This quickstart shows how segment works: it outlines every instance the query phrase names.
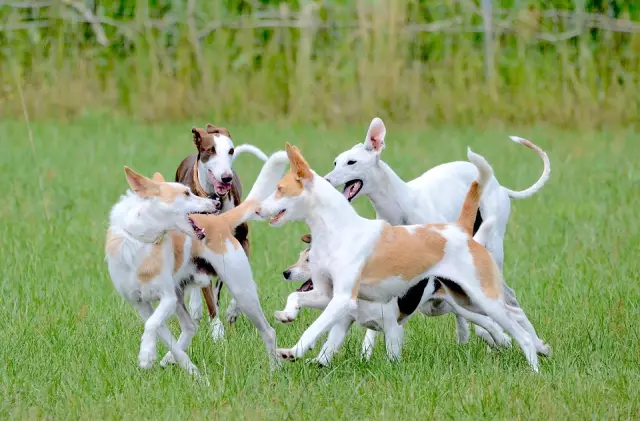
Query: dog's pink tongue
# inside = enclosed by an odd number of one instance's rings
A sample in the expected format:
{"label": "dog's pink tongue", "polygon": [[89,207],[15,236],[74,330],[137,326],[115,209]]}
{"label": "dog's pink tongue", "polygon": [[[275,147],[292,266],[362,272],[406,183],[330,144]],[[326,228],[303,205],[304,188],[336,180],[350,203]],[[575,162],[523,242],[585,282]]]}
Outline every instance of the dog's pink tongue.
{"label": "dog's pink tongue", "polygon": [[208,172],[208,175],[209,179],[214,186],[215,190],[216,188],[216,193],[217,193],[221,195],[226,193],[227,192],[231,189],[231,184],[224,184],[220,182],[215,178],[211,172]]}
{"label": "dog's pink tongue", "polygon": [[343,195],[348,199],[351,199],[356,190],[356,184],[353,184],[351,185],[343,191]]}

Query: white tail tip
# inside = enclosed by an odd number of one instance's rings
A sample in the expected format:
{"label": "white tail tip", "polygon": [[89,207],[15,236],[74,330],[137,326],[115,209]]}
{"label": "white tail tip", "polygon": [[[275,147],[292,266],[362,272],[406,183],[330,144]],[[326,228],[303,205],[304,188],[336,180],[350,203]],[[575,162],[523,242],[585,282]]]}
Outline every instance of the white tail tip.
{"label": "white tail tip", "polygon": [[523,144],[523,143],[527,142],[527,140],[518,136],[509,136],[509,138],[513,141],[517,143]]}

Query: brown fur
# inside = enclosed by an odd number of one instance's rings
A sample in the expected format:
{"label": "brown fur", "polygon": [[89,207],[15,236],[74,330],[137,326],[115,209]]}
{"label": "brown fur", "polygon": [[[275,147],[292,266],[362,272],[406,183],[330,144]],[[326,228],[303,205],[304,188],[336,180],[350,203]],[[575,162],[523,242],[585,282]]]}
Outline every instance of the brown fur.
{"label": "brown fur", "polygon": [[482,193],[482,189],[478,182],[474,180],[471,185],[466,195],[462,208],[461,213],[458,219],[457,223],[468,235],[473,236],[473,229]]}
{"label": "brown fur", "polygon": [[501,285],[501,277],[500,272],[495,262],[486,249],[471,238],[468,241],[468,245],[473,259],[473,263],[476,269],[476,275],[480,282],[480,285],[485,295],[491,299],[503,299],[503,291]]}
{"label": "brown fur", "polygon": [[304,189],[302,184],[299,180],[297,174],[290,172],[284,175],[284,176],[277,185],[275,194],[275,198],[279,200],[283,197],[293,197],[298,196],[302,193]]}
{"label": "brown fur", "polygon": [[446,239],[430,225],[417,227],[413,233],[409,232],[404,226],[385,225],[374,250],[363,266],[360,277],[361,282],[365,284],[376,284],[392,276],[401,276],[408,281],[414,279],[426,271],[443,258]]}
{"label": "brown fur", "polygon": [[171,233],[173,249],[174,263],[174,268],[173,272],[174,276],[179,269],[180,269],[184,262],[184,255],[185,235],[176,231],[172,231]]}
{"label": "brown fur", "polygon": [[[180,164],[175,175],[175,181],[185,185],[189,186],[194,193],[201,197],[207,197],[209,194],[203,189],[199,183],[197,169],[198,162],[201,158],[208,159],[208,156],[215,152],[215,136],[221,134],[231,138],[229,131],[224,128],[215,126],[211,124],[207,124],[206,129],[196,128],[192,129],[194,143],[197,149],[198,153],[187,156]],[[231,201],[237,206],[241,204],[242,200],[242,188],[240,180],[235,170],[232,170],[233,174],[232,187],[228,194],[222,198],[223,202]],[[244,223],[235,228],[234,233],[235,238],[243,248],[248,257],[250,254],[250,246],[248,237],[249,233],[248,224]],[[209,314],[212,319],[217,315],[217,303],[218,297],[214,295],[212,288],[209,286],[202,289]]]}
{"label": "brown fur", "polygon": [[152,244],[152,248],[150,253],[143,261],[137,270],[137,275],[140,282],[145,283],[150,281],[157,277],[162,271],[163,264],[162,243]]}
{"label": "brown fur", "polygon": [[233,235],[233,229],[243,217],[246,213],[251,211],[259,206],[259,202],[252,200],[244,202],[235,208],[228,211],[220,215],[209,215],[195,214],[189,215],[198,226],[205,229],[206,236],[205,241],[206,246],[218,254],[224,254],[227,250],[227,241],[230,241],[234,249],[240,247],[240,243]]}
{"label": "brown fur", "polygon": [[296,146],[292,146],[288,143],[286,143],[285,147],[290,163],[290,172],[296,175],[299,181],[305,179],[310,181],[314,177],[308,164],[302,155],[300,151]]}

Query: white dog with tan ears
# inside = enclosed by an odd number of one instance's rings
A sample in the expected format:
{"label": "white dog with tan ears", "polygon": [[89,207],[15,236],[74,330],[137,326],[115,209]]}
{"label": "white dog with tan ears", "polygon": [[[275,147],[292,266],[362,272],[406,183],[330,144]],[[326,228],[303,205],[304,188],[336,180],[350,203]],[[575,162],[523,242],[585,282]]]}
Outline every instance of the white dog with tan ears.
{"label": "white dog with tan ears", "polygon": [[311,230],[314,246],[309,250],[314,289],[304,294],[304,301],[311,307],[326,307],[322,313],[304,333],[296,345],[290,349],[277,349],[281,359],[298,359],[315,344],[320,335],[330,330],[329,336],[341,338],[345,335],[357,311],[357,299],[387,303],[395,297],[403,296],[409,289],[424,279],[428,279],[427,290],[436,293],[441,289],[460,307],[470,312],[488,316],[509,333],[521,347],[532,369],[538,371],[537,347],[545,345],[534,340],[535,332],[521,310],[514,314],[505,306],[501,273],[491,254],[471,236],[482,192],[492,178],[492,169],[482,157],[469,151],[468,158],[477,169],[477,179],[471,182],[457,223],[393,226],[383,220],[370,220],[359,216],[346,199],[326,180],[312,171],[298,149],[287,144],[286,148],[291,167],[289,172],[280,180],[274,193],[263,201],[257,213],[262,217],[272,216],[269,224],[277,226],[289,221],[304,220]]}
{"label": "white dog with tan ears", "polygon": [[[158,335],[170,349],[161,365],[175,361],[192,375],[198,375],[198,370],[185,352],[191,342],[196,330],[195,322],[186,308],[184,300],[185,289],[200,288],[210,283],[210,276],[213,271],[225,282],[239,307],[259,331],[273,365],[277,364],[275,353],[276,341],[274,329],[268,323],[261,307],[248,258],[239,242],[233,235],[233,228],[255,216],[259,201],[273,191],[288,162],[286,154],[282,151],[274,154],[267,160],[246,200],[238,206],[220,215],[205,215],[196,213],[216,211],[216,203],[208,198],[196,197],[186,185],[168,182],[158,173],[149,179],[125,167],[125,175],[131,190],[121,198],[111,210],[106,242],[106,258],[111,278],[118,293],[137,309],[145,323],[139,354],[139,367],[150,369],[156,358],[156,340]],[[181,331],[179,339],[175,340],[165,323],[174,312],[178,315]],[[160,301],[156,309],[152,305],[154,301]]]}
{"label": "white dog with tan ears", "polygon": [[[373,118],[364,142],[338,155],[334,161],[334,169],[324,177],[335,187],[344,185],[343,195],[350,201],[362,194],[369,198],[376,212],[376,218],[385,220],[392,225],[404,225],[449,222],[457,219],[468,187],[478,174],[476,167],[469,162],[460,161],[447,163],[432,168],[414,180],[405,183],[380,157],[385,146],[386,128],[381,118]],[[481,199],[474,227],[475,233],[483,219],[494,218],[494,231],[485,246],[491,253],[501,271],[504,259],[504,238],[510,213],[511,198],[521,199],[530,197],[542,188],[550,176],[550,163],[546,153],[530,141],[513,135],[510,139],[535,151],[544,163],[543,173],[535,184],[523,191],[514,191],[501,186],[495,177],[490,177]],[[506,283],[502,287],[506,303],[516,308],[520,308],[514,292]],[[468,325],[457,323],[459,342],[468,337]],[[363,347],[373,347],[376,332],[368,330]],[[493,346],[491,336],[476,325],[476,333]],[[453,310],[446,304],[432,310],[439,315]]]}

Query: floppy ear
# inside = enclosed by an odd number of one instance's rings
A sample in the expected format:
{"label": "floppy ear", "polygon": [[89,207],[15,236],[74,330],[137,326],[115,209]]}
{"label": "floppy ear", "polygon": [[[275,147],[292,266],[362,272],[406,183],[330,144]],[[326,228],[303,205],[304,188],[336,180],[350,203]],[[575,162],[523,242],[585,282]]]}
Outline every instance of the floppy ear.
{"label": "floppy ear", "polygon": [[365,148],[370,151],[374,151],[380,154],[382,150],[385,146],[384,139],[386,134],[386,130],[385,126],[383,122],[380,118],[376,117],[372,121],[368,130],[366,138],[364,142]]}
{"label": "floppy ear", "polygon": [[132,190],[140,197],[147,197],[156,195],[159,193],[158,188],[154,181],[151,180],[144,176],[137,173],[128,167],[126,165],[124,168],[127,181]]}
{"label": "floppy ear", "polygon": [[152,180],[158,183],[165,182],[165,178],[163,177],[161,173],[157,172],[155,172],[152,178]]}
{"label": "floppy ear", "polygon": [[311,244],[311,238],[312,240],[311,234],[306,234],[301,237],[301,239],[302,241],[307,244]]}
{"label": "floppy ear", "polygon": [[195,145],[198,149],[199,151],[201,144],[202,140],[206,133],[203,129],[195,127],[192,128],[193,140]]}
{"label": "floppy ear", "polygon": [[216,133],[217,131],[217,127],[210,123],[209,122],[206,126],[206,132],[210,134]]}

